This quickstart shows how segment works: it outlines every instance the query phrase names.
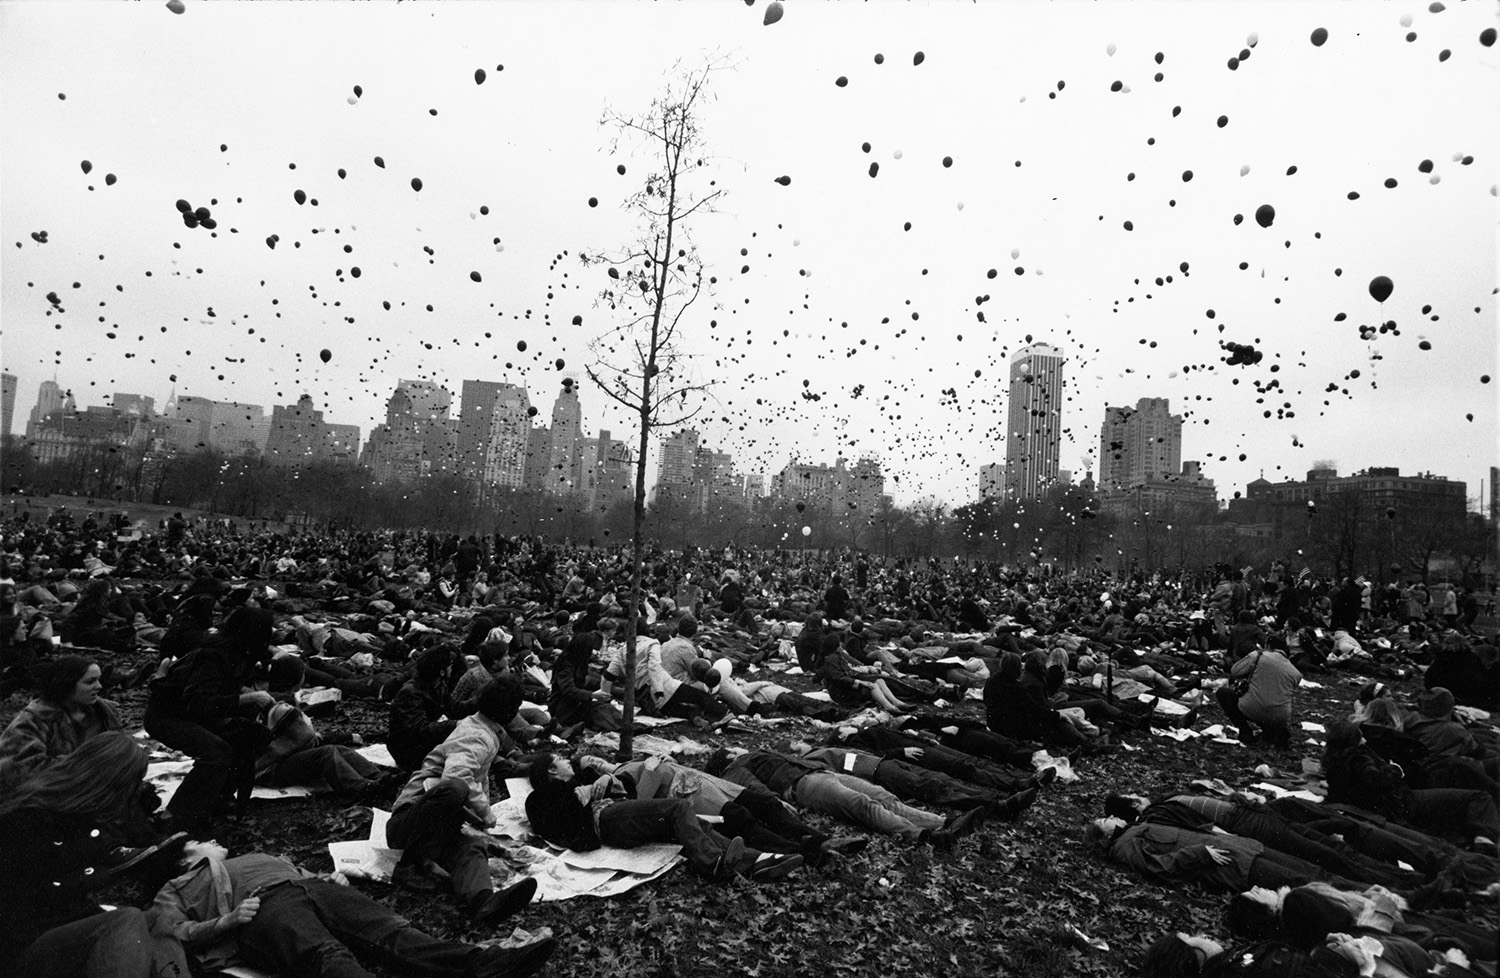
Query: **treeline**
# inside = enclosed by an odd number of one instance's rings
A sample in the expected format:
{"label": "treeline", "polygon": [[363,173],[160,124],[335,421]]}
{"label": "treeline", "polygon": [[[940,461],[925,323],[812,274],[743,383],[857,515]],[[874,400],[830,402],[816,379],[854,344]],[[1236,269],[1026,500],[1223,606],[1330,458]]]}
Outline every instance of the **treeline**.
{"label": "treeline", "polygon": [[[1476,513],[1446,517],[1430,510],[1376,512],[1356,493],[1337,494],[1324,501],[1314,519],[1299,510],[1251,533],[1226,521],[1222,514],[1183,516],[1166,511],[1117,516],[1101,511],[1097,497],[1076,486],[1061,486],[1036,501],[983,500],[955,508],[931,499],[900,507],[884,499],[871,511],[776,499],[711,498],[701,507],[676,499],[661,500],[646,511],[646,535],[666,548],[735,546],[768,549],[858,549],[882,556],[982,560],[1068,573],[1203,572],[1221,565],[1266,567],[1275,559],[1325,575],[1366,574],[1376,581],[1425,579],[1439,567],[1455,580],[1480,582],[1495,570],[1496,527]],[[605,502],[519,490],[494,490],[481,495],[476,484],[442,473],[411,483],[380,483],[357,465],[320,463],[297,469],[273,467],[261,457],[205,450],[152,460],[130,450],[96,446],[62,460],[39,465],[16,439],[7,439],[0,463],[4,488],[39,494],[56,492],[204,510],[239,519],[331,528],[423,528],[441,532],[534,535],[581,545],[614,545],[630,539],[631,501],[627,494]]]}

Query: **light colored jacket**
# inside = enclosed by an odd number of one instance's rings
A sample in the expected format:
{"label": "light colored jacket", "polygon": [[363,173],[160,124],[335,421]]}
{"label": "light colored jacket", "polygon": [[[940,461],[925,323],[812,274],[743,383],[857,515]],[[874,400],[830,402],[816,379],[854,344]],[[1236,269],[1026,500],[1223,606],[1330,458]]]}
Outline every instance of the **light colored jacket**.
{"label": "light colored jacket", "polygon": [[397,811],[413,803],[444,779],[461,780],[468,788],[467,807],[479,820],[488,824],[492,818],[489,794],[490,771],[495,758],[503,752],[508,755],[518,752],[515,745],[499,726],[479,712],[460,720],[446,739],[430,751],[397,798],[393,811]]}

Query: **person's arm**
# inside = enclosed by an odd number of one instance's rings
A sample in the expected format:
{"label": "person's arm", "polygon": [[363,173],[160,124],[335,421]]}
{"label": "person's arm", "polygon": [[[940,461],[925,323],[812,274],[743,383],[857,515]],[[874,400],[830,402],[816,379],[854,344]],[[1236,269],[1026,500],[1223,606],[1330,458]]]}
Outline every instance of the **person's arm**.
{"label": "person's arm", "polygon": [[445,724],[437,718],[429,721],[422,692],[413,684],[403,684],[393,700],[391,706],[392,726],[413,735],[420,734],[434,737]]}
{"label": "person's arm", "polygon": [[15,716],[11,723],[0,736],[0,784],[15,784],[55,763],[59,759],[49,757],[46,739],[46,728],[37,714],[30,710],[24,710]]}
{"label": "person's arm", "polygon": [[442,779],[458,779],[468,787],[467,809],[485,825],[494,825],[495,818],[485,794],[485,786],[481,784],[481,778],[487,779],[487,769],[495,754],[495,748],[476,735],[463,737],[451,743],[453,749],[445,756]]}
{"label": "person's arm", "polygon": [[1261,653],[1257,653],[1253,655],[1246,655],[1235,662],[1231,668],[1230,673],[1233,678],[1243,678],[1253,672],[1261,657]]}
{"label": "person's arm", "polygon": [[[188,946],[209,944],[242,927],[255,918],[260,902],[258,897],[247,898],[227,914],[199,919],[200,909],[191,902],[183,891],[181,880],[174,880],[163,887],[157,894],[150,912],[153,934],[171,937]],[[211,889],[206,889],[205,894],[211,894]],[[189,877],[189,883],[196,877]]]}

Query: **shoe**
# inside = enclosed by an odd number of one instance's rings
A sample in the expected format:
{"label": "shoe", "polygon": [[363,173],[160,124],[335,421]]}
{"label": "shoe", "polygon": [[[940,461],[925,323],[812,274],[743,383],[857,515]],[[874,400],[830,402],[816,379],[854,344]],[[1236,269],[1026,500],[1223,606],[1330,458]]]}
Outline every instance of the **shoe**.
{"label": "shoe", "polygon": [[956,839],[982,827],[985,813],[985,807],[981,806],[969,810],[948,820],[941,830],[951,833]]}
{"label": "shoe", "polygon": [[1032,787],[1001,800],[994,807],[994,814],[1003,820],[1010,821],[1018,817],[1036,801],[1039,793],[1037,787]]}
{"label": "shoe", "polygon": [[412,863],[399,863],[392,872],[391,884],[416,893],[431,893],[437,891],[437,881],[419,865]]}
{"label": "shoe", "polygon": [[857,854],[864,851],[868,845],[868,840],[860,836],[845,836],[826,839],[821,843],[820,848],[824,851],[846,856]]}
{"label": "shoe", "polygon": [[797,854],[764,853],[748,868],[747,878],[755,882],[768,882],[785,878],[804,864],[804,856]]}
{"label": "shoe", "polygon": [[1247,724],[1240,729],[1238,736],[1239,741],[1243,744],[1248,746],[1254,744],[1259,740],[1259,736],[1255,730]]}
{"label": "shoe", "polygon": [[746,848],[743,837],[735,836],[729,843],[716,861],[711,877],[715,881],[726,881],[735,875],[740,864],[745,860]]}
{"label": "shoe", "polygon": [[537,972],[556,949],[555,938],[548,938],[518,947],[491,946],[483,948],[477,957],[473,970],[474,978],[524,978]]}
{"label": "shoe", "polygon": [[482,926],[496,924],[508,918],[531,902],[537,890],[537,882],[535,878],[527,877],[513,885],[475,901],[471,914],[474,924]]}
{"label": "shoe", "polygon": [[1050,766],[1045,768],[1032,778],[1028,779],[1029,787],[1035,788],[1046,786],[1055,782],[1058,776],[1058,769],[1054,766]]}

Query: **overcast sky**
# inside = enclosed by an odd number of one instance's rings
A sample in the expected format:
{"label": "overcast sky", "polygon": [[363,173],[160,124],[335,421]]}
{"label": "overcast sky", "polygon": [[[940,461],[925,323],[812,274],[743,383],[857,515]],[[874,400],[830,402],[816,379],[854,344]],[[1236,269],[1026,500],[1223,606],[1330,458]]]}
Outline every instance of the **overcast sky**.
{"label": "overcast sky", "polygon": [[[1261,473],[1280,481],[1331,458],[1343,473],[1383,464],[1464,479],[1473,498],[1496,455],[1496,180],[1500,125],[1495,3],[1215,3],[787,3],[780,23],[763,27],[766,2],[242,3],[188,1],[181,16],[159,3],[0,2],[0,310],[4,368],[20,376],[15,431],[53,375],[85,407],[120,391],[281,404],[309,392],[330,421],[371,430],[399,378],[435,379],[457,394],[466,377],[524,383],[545,417],[564,371],[579,372],[610,313],[593,300],[607,280],[576,257],[631,241],[633,222],[620,205],[648,168],[599,123],[606,110],[642,111],[682,63],[727,57],[702,114],[708,178],[726,195],[692,230],[717,286],[687,331],[698,377],[715,383],[696,426],[745,471],[775,472],[790,458],[880,457],[896,499],[972,500],[980,464],[1003,459],[1005,359],[1030,337],[1059,346],[1068,360],[1063,467],[1094,470],[1104,406],[1163,396],[1185,417],[1183,459],[1200,459],[1226,498]],[[629,422],[584,386],[584,427],[634,439]],[[184,228],[174,201],[210,207],[218,230]],[[1221,341],[1254,345],[1259,364],[1227,366]],[[1382,274],[1395,284],[1383,306],[1367,289]]]}

